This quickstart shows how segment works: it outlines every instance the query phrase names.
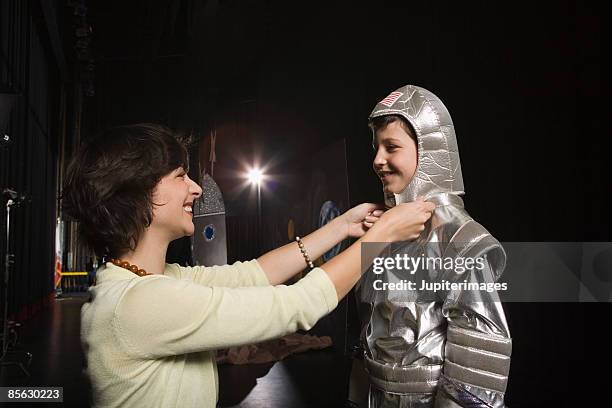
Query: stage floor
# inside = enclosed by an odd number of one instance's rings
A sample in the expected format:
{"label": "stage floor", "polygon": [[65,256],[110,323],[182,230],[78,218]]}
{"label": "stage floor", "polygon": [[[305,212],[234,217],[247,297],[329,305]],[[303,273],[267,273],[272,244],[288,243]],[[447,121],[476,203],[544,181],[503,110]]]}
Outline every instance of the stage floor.
{"label": "stage floor", "polygon": [[[233,407],[248,408],[307,408],[343,407],[347,391],[347,366],[340,353],[330,349],[293,355],[280,362],[255,365],[219,365],[220,391],[219,406],[225,408]],[[57,299],[53,305],[25,323],[19,332],[19,350],[29,351],[33,356],[29,370],[31,375],[27,378],[16,366],[0,367],[0,385],[5,386],[64,386],[64,407],[89,407],[91,388],[88,380],[83,373],[84,359],[80,344],[80,308],[89,296],[85,294],[73,294]],[[36,407],[55,406],[59,404],[36,403]],[[2,406],[24,407],[21,402]]]}

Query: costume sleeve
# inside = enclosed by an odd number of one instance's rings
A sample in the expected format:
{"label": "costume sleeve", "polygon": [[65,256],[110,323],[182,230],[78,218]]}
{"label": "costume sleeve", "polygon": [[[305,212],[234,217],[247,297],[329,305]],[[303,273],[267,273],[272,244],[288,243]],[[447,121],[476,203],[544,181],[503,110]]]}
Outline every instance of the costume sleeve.
{"label": "costume sleeve", "polygon": [[294,285],[262,286],[235,288],[208,287],[188,281],[162,276],[155,276],[138,279],[126,289],[115,309],[113,324],[118,340],[130,356],[137,358],[151,359],[253,343],[275,338],[299,329],[308,330],[323,316],[335,308],[337,304],[337,293],[327,274],[321,268],[316,268]]}
{"label": "costume sleeve", "polygon": [[[447,337],[445,348],[443,373],[439,380],[435,406],[439,408],[462,407],[466,406],[483,408],[504,407],[504,397],[509,373],[511,349],[511,338],[502,306],[496,291],[476,290],[456,290],[449,293],[443,305],[443,313],[448,322]],[[495,283],[494,277],[502,273],[494,273],[490,262],[486,259],[482,270],[474,269],[461,276],[461,281],[466,280],[471,283]]]}
{"label": "costume sleeve", "polygon": [[270,284],[265,273],[255,259],[247,262],[236,262],[231,265],[215,266],[206,267],[202,266],[188,267],[182,267],[176,263],[169,266],[173,269],[174,276],[178,279],[189,280],[195,283],[207,286],[234,287],[255,286],[265,286]]}

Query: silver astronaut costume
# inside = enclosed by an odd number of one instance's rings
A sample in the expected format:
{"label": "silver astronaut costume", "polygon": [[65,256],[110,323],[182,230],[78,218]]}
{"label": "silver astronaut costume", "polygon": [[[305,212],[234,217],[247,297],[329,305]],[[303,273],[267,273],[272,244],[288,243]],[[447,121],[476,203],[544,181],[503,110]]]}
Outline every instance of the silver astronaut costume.
{"label": "silver astronaut costume", "polygon": [[[444,293],[442,300],[432,300],[431,295],[417,291],[377,291],[371,289],[372,273],[367,273],[361,283],[360,296],[366,311],[361,317],[363,322],[362,341],[365,351],[365,365],[370,381],[369,408],[444,407],[503,407],[510,364],[511,340],[504,313],[497,292],[457,290]],[[464,192],[458,149],[451,117],[440,99],[430,92],[416,86],[405,86],[392,93],[376,105],[369,118],[393,114],[403,116],[412,126],[418,139],[418,164],[414,177],[403,192],[386,196],[387,206],[414,201],[419,196],[438,205],[420,237],[409,245],[430,256],[483,257],[485,267],[480,270],[472,269],[451,277],[456,281],[481,282],[496,282],[505,267],[505,252],[500,244],[486,229],[471,218],[464,208],[461,196]],[[397,270],[385,270],[383,277],[387,282],[402,279]],[[429,278],[434,281],[450,277],[440,274]]]}

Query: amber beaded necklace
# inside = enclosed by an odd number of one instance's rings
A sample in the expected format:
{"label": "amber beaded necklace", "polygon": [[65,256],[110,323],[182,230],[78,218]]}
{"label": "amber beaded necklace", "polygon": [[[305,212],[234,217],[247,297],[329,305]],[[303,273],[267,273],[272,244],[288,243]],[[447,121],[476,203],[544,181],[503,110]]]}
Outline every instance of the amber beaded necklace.
{"label": "amber beaded necklace", "polygon": [[148,273],[143,269],[139,269],[138,265],[133,265],[128,262],[117,259],[112,258],[108,260],[108,261],[119,267],[126,269],[134,273],[139,276],[144,276],[153,275]]}

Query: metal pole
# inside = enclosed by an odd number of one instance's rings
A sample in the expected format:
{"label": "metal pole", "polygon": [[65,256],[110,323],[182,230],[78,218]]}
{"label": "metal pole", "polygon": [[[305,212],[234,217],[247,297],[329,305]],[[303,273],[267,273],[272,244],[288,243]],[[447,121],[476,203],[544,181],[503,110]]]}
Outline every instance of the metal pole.
{"label": "metal pole", "polygon": [[[9,354],[9,340],[8,317],[8,292],[9,270],[13,255],[9,253],[10,247],[9,243],[10,233],[10,207],[17,203],[12,199],[8,199],[6,206],[6,248],[5,263],[3,285],[4,304],[3,319],[2,344],[0,359],[0,366],[17,365],[27,377],[30,375],[23,362],[11,360],[8,358]],[[23,354],[26,360],[26,364],[29,366],[32,358],[32,354],[26,351],[18,351],[12,350],[11,353]],[[16,338],[12,341],[16,342]]]}
{"label": "metal pole", "polygon": [[262,221],[261,200],[261,181],[257,181],[257,204],[258,218],[257,222],[258,228],[257,234],[259,238],[260,248],[260,252],[262,251],[261,244],[263,236],[262,229]]}
{"label": "metal pole", "polygon": [[8,347],[8,287],[10,260],[9,244],[10,230],[10,206],[14,203],[12,199],[8,199],[6,206],[6,228],[5,259],[5,264],[3,280],[3,318],[2,341],[2,347],[0,359],[3,359],[7,351]]}
{"label": "metal pole", "polygon": [[257,191],[258,207],[257,205],[258,211],[258,217],[260,222],[261,220],[261,183],[262,182],[258,181],[257,186]]}

